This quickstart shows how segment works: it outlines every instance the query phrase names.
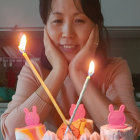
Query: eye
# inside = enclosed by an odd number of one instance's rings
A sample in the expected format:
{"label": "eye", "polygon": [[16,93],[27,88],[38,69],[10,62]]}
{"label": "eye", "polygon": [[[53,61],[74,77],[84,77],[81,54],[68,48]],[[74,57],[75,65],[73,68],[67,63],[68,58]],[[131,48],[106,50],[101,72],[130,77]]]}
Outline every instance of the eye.
{"label": "eye", "polygon": [[86,22],[82,19],[76,19],[75,22],[78,23],[84,23]]}
{"label": "eye", "polygon": [[57,19],[53,20],[53,23],[62,23],[63,22],[62,19]]}

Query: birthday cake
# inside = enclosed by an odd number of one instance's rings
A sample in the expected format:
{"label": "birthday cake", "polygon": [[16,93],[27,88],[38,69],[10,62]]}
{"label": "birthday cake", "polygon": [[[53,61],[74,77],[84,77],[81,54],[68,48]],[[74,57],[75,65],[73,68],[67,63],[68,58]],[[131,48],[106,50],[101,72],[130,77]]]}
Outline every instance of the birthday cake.
{"label": "birthday cake", "polygon": [[[108,124],[101,126],[100,131],[100,136],[97,132],[93,132],[93,121],[85,118],[85,110],[83,104],[80,104],[78,108],[74,118],[69,128],[67,133],[66,134],[67,125],[63,123],[61,125],[58,129],[56,133],[48,130],[46,132],[46,129],[44,125],[39,123],[39,116],[36,111],[36,107],[34,105],[33,108],[33,112],[29,112],[26,108],[24,109],[25,115],[25,121],[27,125],[26,127],[20,128],[16,128],[15,131],[16,140],[49,140],[47,139],[54,140],[88,140],[86,139],[93,140],[134,140],[134,135],[133,130],[131,125],[125,124],[126,119],[125,116],[124,112],[125,106],[123,105],[120,106],[119,110],[114,110],[113,105],[109,105],[109,110],[110,112],[108,116]],[[75,108],[75,107],[74,103],[72,105],[69,112],[70,116],[71,117],[73,113]]]}
{"label": "birthday cake", "polygon": [[27,125],[26,127],[20,128],[16,128],[15,130],[15,134],[16,140],[41,140],[43,137],[46,131],[45,125],[39,123],[40,119],[39,121],[39,117],[36,111],[36,107],[34,105],[33,108],[33,112],[29,112],[27,108],[24,109],[25,115],[25,121]]}
{"label": "birthday cake", "polygon": [[131,126],[127,124],[125,124],[126,119],[124,113],[125,106],[123,105],[120,106],[119,110],[114,110],[112,103],[110,106],[109,104],[109,110],[110,112],[108,116],[108,120],[109,124],[101,126],[100,130],[100,134],[101,140],[132,140],[134,139],[134,135],[133,131],[132,126]]}
{"label": "birthday cake", "polygon": [[15,132],[16,140],[41,140],[43,137],[46,131],[46,129],[44,125],[40,124],[39,125],[31,126],[29,126],[21,128],[16,128]]}
{"label": "birthday cake", "polygon": [[[93,129],[93,120],[87,119],[85,119],[85,113],[86,115],[85,109],[83,104],[80,104],[78,108],[72,123],[70,126],[70,128],[75,138],[78,139],[82,136],[81,135],[85,133],[90,135],[91,133],[92,135]],[[62,140],[65,135],[66,129],[67,128],[66,124],[62,123],[60,127],[58,129],[56,133],[58,138],[61,140]],[[69,112],[70,116],[71,117],[76,106],[75,104],[72,104]],[[70,133],[70,132],[71,131],[67,132]]]}

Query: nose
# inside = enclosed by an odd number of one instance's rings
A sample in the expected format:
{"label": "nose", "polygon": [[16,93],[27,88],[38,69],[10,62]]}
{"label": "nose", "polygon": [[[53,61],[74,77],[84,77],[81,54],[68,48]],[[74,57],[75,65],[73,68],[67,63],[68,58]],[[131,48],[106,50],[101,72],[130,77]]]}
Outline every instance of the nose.
{"label": "nose", "polygon": [[63,26],[62,33],[62,37],[65,38],[73,38],[75,34],[74,25],[73,27],[72,23],[65,23]]}

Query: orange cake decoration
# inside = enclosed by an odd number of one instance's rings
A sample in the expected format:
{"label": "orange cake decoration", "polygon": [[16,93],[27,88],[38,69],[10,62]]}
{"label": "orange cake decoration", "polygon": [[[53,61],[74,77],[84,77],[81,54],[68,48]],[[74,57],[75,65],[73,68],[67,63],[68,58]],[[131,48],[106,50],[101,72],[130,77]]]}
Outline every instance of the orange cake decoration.
{"label": "orange cake decoration", "polygon": [[[89,119],[85,119],[86,112],[83,104],[80,104],[78,108],[72,123],[70,126],[71,129],[73,134],[77,140],[78,139],[79,139],[81,135],[85,133],[85,132],[91,134],[93,131],[93,121]],[[61,140],[63,139],[67,126],[63,123],[62,123],[60,127],[58,129],[56,133],[58,138]],[[69,112],[70,118],[74,110],[76,105],[74,104],[72,104],[70,109]]]}

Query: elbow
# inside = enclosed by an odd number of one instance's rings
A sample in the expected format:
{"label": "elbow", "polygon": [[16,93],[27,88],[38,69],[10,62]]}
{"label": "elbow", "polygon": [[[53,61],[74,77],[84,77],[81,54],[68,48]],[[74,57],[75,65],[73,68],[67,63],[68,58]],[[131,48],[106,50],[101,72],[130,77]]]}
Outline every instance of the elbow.
{"label": "elbow", "polygon": [[7,123],[6,125],[6,114],[2,114],[4,115],[1,115],[1,130],[3,137],[5,140],[9,140],[10,138],[10,140],[15,139],[15,135],[14,130],[10,129],[10,126],[9,128]]}
{"label": "elbow", "polygon": [[139,138],[137,137],[140,136],[140,119],[137,123],[136,121],[134,125],[133,124],[134,135],[135,139]]}

